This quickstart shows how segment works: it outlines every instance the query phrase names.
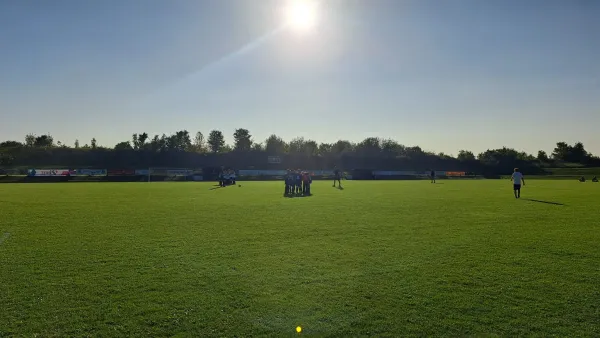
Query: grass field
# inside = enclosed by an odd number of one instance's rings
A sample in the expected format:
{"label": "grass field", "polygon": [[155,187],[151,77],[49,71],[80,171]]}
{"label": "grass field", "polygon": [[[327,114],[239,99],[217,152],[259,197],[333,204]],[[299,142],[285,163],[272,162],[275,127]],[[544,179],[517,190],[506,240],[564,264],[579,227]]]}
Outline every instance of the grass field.
{"label": "grass field", "polygon": [[295,329],[300,324],[303,336],[473,336],[600,336],[600,183],[534,180],[525,187],[522,200],[513,199],[509,180],[450,181],[432,184],[426,181],[345,181],[345,190],[334,189],[329,182],[315,182],[311,198],[283,198],[282,182],[249,182],[240,187],[213,189],[213,183],[85,183],[0,185],[0,336],[53,336],[297,336]]}

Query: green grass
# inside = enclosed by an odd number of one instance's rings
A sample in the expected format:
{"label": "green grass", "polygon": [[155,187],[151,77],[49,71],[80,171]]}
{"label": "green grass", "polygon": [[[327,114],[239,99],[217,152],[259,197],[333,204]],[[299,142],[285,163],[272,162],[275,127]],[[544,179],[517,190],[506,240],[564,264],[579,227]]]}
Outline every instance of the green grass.
{"label": "green grass", "polygon": [[211,191],[212,183],[85,183],[0,185],[0,337],[9,336],[209,336],[296,336],[295,327],[301,325],[305,336],[544,336],[600,336],[600,184],[569,181],[532,180],[524,189],[522,200],[513,199],[509,180],[446,181],[433,185],[426,181],[345,181],[345,191],[332,188],[329,182],[315,182],[311,198],[282,198],[282,182],[253,182]]}

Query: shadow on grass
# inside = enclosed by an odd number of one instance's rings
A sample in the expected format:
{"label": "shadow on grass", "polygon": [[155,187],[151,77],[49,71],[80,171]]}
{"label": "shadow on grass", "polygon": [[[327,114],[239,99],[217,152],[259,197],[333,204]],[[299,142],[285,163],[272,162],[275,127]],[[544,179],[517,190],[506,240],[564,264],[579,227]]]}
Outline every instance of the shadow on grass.
{"label": "shadow on grass", "polygon": [[313,196],[313,194],[303,195],[305,194],[287,194],[283,196],[286,198],[300,198],[309,197]]}
{"label": "shadow on grass", "polygon": [[556,205],[563,206],[566,205],[561,203],[555,202],[547,201],[532,199],[523,198],[523,200],[534,202],[546,204]]}
{"label": "shadow on grass", "polygon": [[338,189],[339,190],[343,190],[345,189],[341,186],[333,186],[333,187]]}

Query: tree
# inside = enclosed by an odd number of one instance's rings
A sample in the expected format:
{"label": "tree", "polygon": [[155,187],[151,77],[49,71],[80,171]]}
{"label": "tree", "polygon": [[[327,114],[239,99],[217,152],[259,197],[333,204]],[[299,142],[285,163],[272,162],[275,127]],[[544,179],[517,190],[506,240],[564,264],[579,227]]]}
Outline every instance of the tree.
{"label": "tree", "polygon": [[265,141],[265,148],[266,152],[273,154],[281,154],[285,153],[288,149],[288,145],[287,144],[284,140],[277,136],[273,134],[272,133]]}
{"label": "tree", "polygon": [[145,132],[139,135],[138,136],[138,149],[144,149],[146,146],[146,142],[150,136]]}
{"label": "tree", "polygon": [[124,141],[115,145],[114,150],[119,151],[127,150],[131,150],[133,149],[129,141]]}
{"label": "tree", "polygon": [[476,159],[475,155],[470,151],[466,150],[460,150],[457,156],[457,158],[458,160],[463,162],[470,161],[475,161]]}
{"label": "tree", "polygon": [[537,156],[537,160],[543,163],[547,163],[550,160],[546,152],[542,150],[539,150]]}
{"label": "tree", "polygon": [[188,131],[184,130],[183,131],[179,131],[165,138],[166,144],[166,149],[173,151],[184,151],[192,149],[192,143]]}
{"label": "tree", "polygon": [[204,152],[205,150],[205,143],[204,136],[202,132],[198,131],[194,139],[193,145],[196,152]]}
{"label": "tree", "polygon": [[25,138],[25,145],[28,147],[34,147],[35,145],[36,136],[33,134],[27,134]]}
{"label": "tree", "polygon": [[318,144],[316,141],[312,140],[309,140],[305,142],[304,147],[304,153],[309,156],[314,156],[318,154]]}
{"label": "tree", "polygon": [[17,141],[6,141],[1,143],[0,144],[0,148],[18,148],[23,146],[23,144]]}
{"label": "tree", "polygon": [[436,155],[441,159],[452,159],[453,157],[444,153],[445,152],[440,152]]}
{"label": "tree", "polygon": [[252,151],[256,152],[260,152],[264,151],[264,147],[263,147],[262,143],[253,143],[252,146]]}
{"label": "tree", "polygon": [[150,150],[154,152],[157,152],[165,150],[165,139],[166,137],[163,133],[162,137],[159,137],[159,135],[154,135],[153,139],[150,141],[149,146]]}
{"label": "tree", "polygon": [[146,141],[147,141],[149,137],[147,133],[143,133],[139,134],[135,133],[132,136],[133,149],[138,150],[144,149],[146,145]]}
{"label": "tree", "polygon": [[76,139],[74,144],[74,148],[77,149],[81,148],[80,147],[79,141],[80,140]]}
{"label": "tree", "polygon": [[580,163],[585,163],[588,157],[588,153],[585,149],[583,144],[581,142],[577,142],[571,149],[571,156],[570,160],[573,162]]}
{"label": "tree", "polygon": [[248,151],[251,149],[252,145],[251,135],[247,129],[239,128],[240,129],[236,129],[233,135],[234,137],[234,149],[237,151]]}
{"label": "tree", "polygon": [[306,142],[303,137],[298,137],[293,139],[292,139],[289,144],[289,152],[292,153],[300,153],[304,152],[305,148],[305,144]]}
{"label": "tree", "polygon": [[556,160],[568,162],[570,158],[571,148],[566,142],[558,142],[556,145],[555,149],[553,150],[552,157]]}
{"label": "tree", "polygon": [[318,154],[322,156],[326,156],[330,154],[332,151],[333,145],[329,143],[320,143],[318,149]]}
{"label": "tree", "polygon": [[424,151],[418,146],[413,146],[411,147],[406,147],[405,150],[406,156],[410,158],[418,158],[423,156],[424,155],[425,155]]}
{"label": "tree", "polygon": [[138,148],[139,150],[139,147],[138,134],[136,133],[135,132],[132,136],[132,140],[133,148],[137,150]]}
{"label": "tree", "polygon": [[380,144],[382,152],[387,156],[393,156],[404,155],[405,151],[405,147],[394,140],[390,139],[380,140]]}
{"label": "tree", "polygon": [[91,143],[91,147],[92,149],[96,149],[97,147],[97,142],[95,138],[92,138]]}
{"label": "tree", "polygon": [[228,153],[233,151],[233,149],[231,145],[227,144],[226,144],[221,148],[220,153]]}
{"label": "tree", "polygon": [[224,146],[225,146],[225,142],[224,137],[222,132],[218,130],[212,130],[209,134],[208,140],[207,142],[210,149],[212,153],[218,153],[222,151]]}
{"label": "tree", "polygon": [[371,137],[364,139],[363,141],[356,145],[356,151],[364,155],[373,156],[377,155],[381,150],[380,142],[379,138]]}
{"label": "tree", "polygon": [[340,154],[346,153],[354,151],[354,146],[351,142],[344,140],[338,140],[332,147],[332,152],[339,155]]}
{"label": "tree", "polygon": [[35,137],[34,144],[35,147],[42,148],[49,148],[53,146],[54,142],[53,138],[51,135],[47,134],[48,135],[43,135]]}

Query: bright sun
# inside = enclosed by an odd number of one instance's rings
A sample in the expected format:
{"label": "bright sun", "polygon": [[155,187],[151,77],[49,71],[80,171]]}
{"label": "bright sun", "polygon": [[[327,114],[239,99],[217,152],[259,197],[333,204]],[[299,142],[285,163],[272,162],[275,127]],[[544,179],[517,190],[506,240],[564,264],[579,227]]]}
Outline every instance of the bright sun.
{"label": "bright sun", "polygon": [[309,30],[315,27],[317,22],[317,10],[316,5],[314,1],[304,0],[293,0],[288,6],[286,15],[287,22],[293,29],[297,31],[304,32]]}

